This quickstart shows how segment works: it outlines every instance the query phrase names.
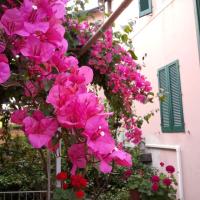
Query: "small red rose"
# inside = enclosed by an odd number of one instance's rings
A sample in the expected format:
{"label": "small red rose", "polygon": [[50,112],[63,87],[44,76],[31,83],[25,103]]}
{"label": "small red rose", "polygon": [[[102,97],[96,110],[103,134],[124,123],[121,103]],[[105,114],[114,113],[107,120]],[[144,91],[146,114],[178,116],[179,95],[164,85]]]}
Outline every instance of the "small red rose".
{"label": "small red rose", "polygon": [[127,179],[132,175],[132,171],[129,169],[130,170],[126,170],[124,173],[124,178]]}
{"label": "small red rose", "polygon": [[159,187],[158,183],[153,183],[152,186],[152,191],[154,192],[158,191]]}
{"label": "small red rose", "polygon": [[81,190],[77,191],[76,190],[75,194],[78,199],[82,199],[84,197],[85,193]]}
{"label": "small red rose", "polygon": [[172,182],[172,180],[168,178],[164,178],[166,179],[163,179],[163,184],[167,186],[170,186]]}
{"label": "small red rose", "polygon": [[154,183],[158,183],[160,180],[161,179],[157,176],[155,175],[151,177],[151,181]]}
{"label": "small red rose", "polygon": [[164,162],[160,162],[160,166],[163,167],[164,166]]}
{"label": "small red rose", "polygon": [[66,190],[68,188],[68,184],[67,183],[63,183],[63,187],[62,185],[63,190]]}
{"label": "small red rose", "polygon": [[75,175],[71,176],[71,184],[73,187],[80,188],[85,188],[86,187],[88,182],[87,183],[87,179],[86,179],[81,175],[77,174],[79,175]]}
{"label": "small red rose", "polygon": [[166,171],[169,173],[174,173],[175,172],[175,168],[173,166],[169,165],[166,167]]}
{"label": "small red rose", "polygon": [[57,174],[56,177],[57,180],[63,181],[67,179],[67,173],[65,172],[61,172]]}

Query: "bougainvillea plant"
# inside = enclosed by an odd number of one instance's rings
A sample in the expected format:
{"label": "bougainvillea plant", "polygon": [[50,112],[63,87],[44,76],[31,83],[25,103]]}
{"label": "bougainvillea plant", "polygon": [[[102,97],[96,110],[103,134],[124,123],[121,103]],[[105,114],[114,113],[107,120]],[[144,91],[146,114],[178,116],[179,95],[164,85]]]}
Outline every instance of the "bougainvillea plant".
{"label": "bougainvillea plant", "polygon": [[[78,57],[80,47],[84,45],[97,29],[98,25],[90,24],[86,21],[79,20],[78,15],[67,11],[67,0],[30,0],[18,1],[6,0],[1,2],[0,13],[0,92],[3,97],[0,104],[9,103],[12,111],[11,122],[20,125],[31,145],[36,149],[45,148],[54,151],[58,146],[60,139],[64,140],[66,162],[71,170],[67,174],[71,174],[71,186],[73,186],[73,177],[79,176],[81,172],[87,173],[88,166],[96,167],[101,173],[111,173],[113,166],[117,165],[130,168],[132,164],[131,155],[125,151],[123,145],[116,140],[119,127],[123,128],[127,140],[137,144],[142,139],[139,119],[132,109],[132,103],[136,100],[143,103],[150,101],[152,93],[150,84],[141,73],[140,68],[133,59],[133,51],[119,44],[123,42],[130,47],[129,40],[123,35],[114,37],[111,28],[105,32],[84,56]],[[108,103],[104,105],[94,88],[102,87]],[[83,198],[84,194],[82,188],[75,187],[74,191],[77,198]],[[62,187],[66,190],[69,183],[63,181]],[[129,28],[124,30],[129,33]]]}

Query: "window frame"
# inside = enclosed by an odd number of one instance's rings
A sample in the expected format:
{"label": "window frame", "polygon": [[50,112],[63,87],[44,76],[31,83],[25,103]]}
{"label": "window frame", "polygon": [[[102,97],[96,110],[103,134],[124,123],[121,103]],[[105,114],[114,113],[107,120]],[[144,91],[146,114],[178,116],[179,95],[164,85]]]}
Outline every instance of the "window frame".
{"label": "window frame", "polygon": [[[169,123],[170,123],[169,127],[164,127],[163,124],[163,111],[161,107],[162,103],[160,100],[160,115],[161,125],[161,129],[163,133],[184,133],[185,131],[185,125],[183,109],[182,93],[180,75],[180,70],[179,61],[177,60],[174,61],[158,69],[158,85],[160,90],[160,79],[159,72],[164,69],[165,70],[166,82],[167,85],[166,85],[168,92],[169,97],[168,95],[169,100],[168,104],[169,110]],[[172,99],[171,82],[169,71],[169,68],[174,65],[176,65],[177,70],[178,74],[177,73],[178,79],[179,88],[180,96],[180,100],[179,104],[181,111],[180,115],[181,119],[181,127],[177,127],[175,126],[173,121],[174,117],[172,102],[173,104]]]}
{"label": "window frame", "polygon": [[152,0],[148,0],[149,8],[143,11],[141,11],[141,6],[140,1],[142,0],[139,0],[139,16],[140,18],[144,16],[148,15],[152,13]]}

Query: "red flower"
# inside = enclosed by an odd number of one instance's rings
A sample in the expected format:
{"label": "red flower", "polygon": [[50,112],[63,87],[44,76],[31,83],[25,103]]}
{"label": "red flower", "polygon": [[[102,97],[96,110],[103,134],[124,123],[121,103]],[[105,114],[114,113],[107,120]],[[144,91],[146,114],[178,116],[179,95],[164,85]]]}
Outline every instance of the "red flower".
{"label": "red flower", "polygon": [[83,175],[74,175],[72,176],[71,177],[71,184],[73,187],[80,188],[85,188],[87,185],[87,180],[86,179],[81,176]]}
{"label": "red flower", "polygon": [[152,186],[152,191],[156,192],[157,190],[158,192],[159,187],[158,183],[153,183]]}
{"label": "red flower", "polygon": [[68,188],[68,184],[67,183],[63,183],[63,187],[62,185],[63,190],[66,190]]}
{"label": "red flower", "polygon": [[132,174],[132,172],[129,168],[129,170],[126,170],[124,173],[124,179],[128,179]]}
{"label": "red flower", "polygon": [[169,165],[166,167],[166,171],[169,173],[174,173],[175,172],[175,168],[173,166]]}
{"label": "red flower", "polygon": [[82,199],[84,197],[85,193],[81,190],[77,191],[76,190],[75,194],[78,199]]}
{"label": "red flower", "polygon": [[168,178],[164,178],[166,179],[163,179],[163,184],[167,186],[170,186],[172,182],[172,180]]}
{"label": "red flower", "polygon": [[161,179],[157,176],[155,175],[151,177],[151,181],[154,183],[158,183],[160,180]]}
{"label": "red flower", "polygon": [[56,177],[57,180],[63,181],[67,179],[67,173],[65,172],[61,172],[57,174]]}
{"label": "red flower", "polygon": [[164,162],[160,162],[160,166],[163,167],[164,166]]}

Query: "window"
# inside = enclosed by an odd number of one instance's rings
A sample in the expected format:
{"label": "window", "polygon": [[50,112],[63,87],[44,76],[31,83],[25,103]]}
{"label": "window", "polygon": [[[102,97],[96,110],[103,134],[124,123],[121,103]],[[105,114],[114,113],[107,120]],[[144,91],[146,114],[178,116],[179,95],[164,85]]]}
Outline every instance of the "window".
{"label": "window", "polygon": [[164,97],[165,97],[163,101],[160,101],[161,124],[162,132],[183,132],[185,131],[183,114],[182,99],[181,86],[180,80],[179,65],[178,61],[176,61],[172,63],[160,69],[159,68],[158,74],[159,84],[159,88],[164,90]]}
{"label": "window", "polygon": [[139,17],[142,17],[151,13],[152,13],[152,0],[139,0]]}

